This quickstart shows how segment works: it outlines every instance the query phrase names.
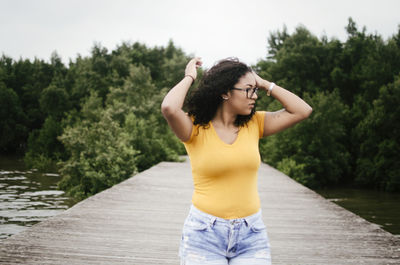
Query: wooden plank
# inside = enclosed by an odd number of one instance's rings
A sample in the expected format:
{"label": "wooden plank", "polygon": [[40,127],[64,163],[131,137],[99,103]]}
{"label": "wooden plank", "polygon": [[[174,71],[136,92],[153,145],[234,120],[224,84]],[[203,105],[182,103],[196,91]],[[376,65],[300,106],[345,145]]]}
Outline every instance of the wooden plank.
{"label": "wooden plank", "polygon": [[[163,162],[127,180],[80,203],[58,215],[36,225],[0,243],[0,264],[6,264],[150,264],[179,264],[178,251],[183,222],[189,209],[192,190],[192,182],[189,161],[182,163]],[[330,202],[266,164],[262,164],[259,173],[259,189],[264,220],[268,228],[271,243],[273,264],[375,264],[400,264],[400,239],[344,209]]]}

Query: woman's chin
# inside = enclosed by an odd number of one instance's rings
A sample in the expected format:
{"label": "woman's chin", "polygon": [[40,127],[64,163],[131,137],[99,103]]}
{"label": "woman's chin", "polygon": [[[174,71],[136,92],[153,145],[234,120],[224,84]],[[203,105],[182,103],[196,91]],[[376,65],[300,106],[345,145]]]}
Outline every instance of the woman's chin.
{"label": "woman's chin", "polygon": [[244,111],[238,114],[239,115],[246,116],[251,114],[252,113],[252,109],[250,110]]}

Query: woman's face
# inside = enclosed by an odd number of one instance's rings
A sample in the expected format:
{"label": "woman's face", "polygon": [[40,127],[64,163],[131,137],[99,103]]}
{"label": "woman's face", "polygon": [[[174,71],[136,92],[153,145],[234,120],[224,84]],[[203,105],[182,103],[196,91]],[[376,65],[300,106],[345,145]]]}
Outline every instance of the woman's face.
{"label": "woman's face", "polygon": [[[229,103],[230,109],[238,115],[247,115],[251,114],[252,110],[255,106],[255,103],[257,99],[257,93],[252,93],[256,87],[256,81],[254,76],[250,71],[243,76],[239,80],[234,86],[234,89],[229,91],[227,103]],[[248,89],[248,92],[245,91]]]}

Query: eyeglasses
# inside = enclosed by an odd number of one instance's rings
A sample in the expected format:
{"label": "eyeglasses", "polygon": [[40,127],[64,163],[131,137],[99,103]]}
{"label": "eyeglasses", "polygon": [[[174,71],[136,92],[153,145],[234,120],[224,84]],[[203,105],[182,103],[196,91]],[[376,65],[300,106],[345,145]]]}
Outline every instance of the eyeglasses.
{"label": "eyeglasses", "polygon": [[258,95],[258,91],[259,89],[258,87],[250,88],[237,88],[233,87],[233,88],[230,89],[233,90],[239,90],[246,91],[246,97],[248,98],[252,98],[254,94]]}

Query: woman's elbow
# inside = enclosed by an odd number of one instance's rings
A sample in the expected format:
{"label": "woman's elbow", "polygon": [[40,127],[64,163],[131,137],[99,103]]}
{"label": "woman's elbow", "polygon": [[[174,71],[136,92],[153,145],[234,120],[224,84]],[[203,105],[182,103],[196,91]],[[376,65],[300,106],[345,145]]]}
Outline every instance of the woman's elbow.
{"label": "woman's elbow", "polygon": [[164,101],[161,105],[161,111],[164,117],[169,117],[175,113],[175,108],[168,104],[165,104]]}
{"label": "woman's elbow", "polygon": [[303,115],[302,115],[304,119],[308,118],[311,114],[313,110],[311,106],[308,105],[303,112]]}
{"label": "woman's elbow", "polygon": [[167,114],[171,112],[171,107],[163,102],[161,105],[161,111],[163,115],[164,116],[169,115]]}

